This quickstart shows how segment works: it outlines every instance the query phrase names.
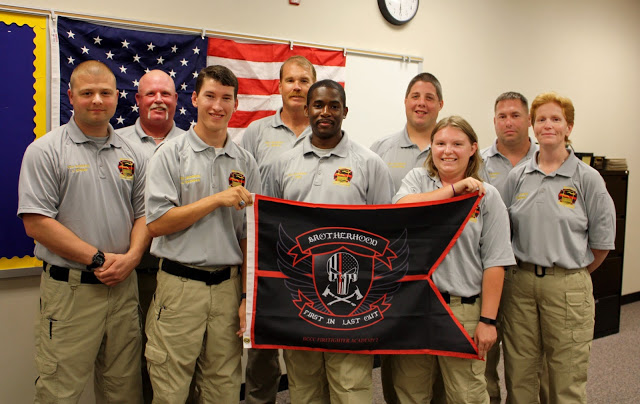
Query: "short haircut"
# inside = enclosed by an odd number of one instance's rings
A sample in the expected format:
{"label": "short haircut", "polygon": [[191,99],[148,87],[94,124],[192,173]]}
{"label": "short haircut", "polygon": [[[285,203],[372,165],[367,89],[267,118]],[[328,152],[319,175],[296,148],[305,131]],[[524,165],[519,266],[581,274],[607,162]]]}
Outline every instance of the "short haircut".
{"label": "short haircut", "polygon": [[528,101],[525,96],[520,93],[516,92],[508,91],[510,92],[505,92],[499,95],[496,100],[494,106],[494,113],[497,109],[498,102],[509,100],[519,100],[522,104],[526,112],[529,110]]}
{"label": "short haircut", "polygon": [[[467,135],[471,144],[478,143],[478,137],[470,124],[463,118],[459,116],[449,116],[438,121],[431,134],[431,142],[433,142],[434,136],[438,131],[447,127],[457,128]],[[477,146],[475,154],[471,156],[465,171],[465,178],[470,177],[481,180],[479,173],[482,163],[482,159],[479,152],[479,148]],[[436,176],[438,171],[433,161],[432,152],[429,152],[425,161],[424,166],[431,176]]]}
{"label": "short haircut", "polygon": [[430,83],[435,87],[437,96],[439,101],[443,100],[442,92],[442,88],[440,83],[436,77],[432,73],[423,72],[413,77],[408,86],[405,94],[405,98],[407,98],[414,84],[419,81]]}
{"label": "short haircut", "polygon": [[284,66],[288,63],[294,63],[310,71],[312,76],[313,82],[317,80],[316,70],[312,63],[304,57],[299,55],[294,55],[289,58],[281,65],[279,73],[279,78],[281,82],[283,79]]}
{"label": "short haircut", "polygon": [[[545,92],[536,96],[531,105],[530,116],[531,123],[533,126],[535,122],[537,109],[544,104],[554,103],[560,106],[563,112],[564,117],[570,127],[574,127],[575,111],[572,101],[568,98],[560,95],[554,92]],[[571,142],[565,135],[565,142],[568,146]]]}
{"label": "short haircut", "polygon": [[116,87],[116,80],[115,76],[111,70],[103,63],[99,61],[95,60],[89,60],[81,63],[75,68],[71,74],[69,84],[72,90],[76,78],[80,75],[91,75],[96,76],[101,75],[105,75],[109,76],[113,79],[114,87]]}
{"label": "short haircut", "polygon": [[234,98],[237,99],[238,89],[238,80],[234,73],[227,67],[220,65],[212,65],[204,68],[200,71],[197,78],[195,90],[196,94],[199,94],[206,78],[212,79],[218,82],[224,86],[230,86],[234,87]]}
{"label": "short haircut", "polygon": [[338,82],[329,79],[325,79],[317,82],[312,85],[309,90],[307,94],[307,105],[310,105],[313,93],[318,88],[323,87],[335,89],[339,92],[343,107],[346,107],[346,94],[344,89]]}

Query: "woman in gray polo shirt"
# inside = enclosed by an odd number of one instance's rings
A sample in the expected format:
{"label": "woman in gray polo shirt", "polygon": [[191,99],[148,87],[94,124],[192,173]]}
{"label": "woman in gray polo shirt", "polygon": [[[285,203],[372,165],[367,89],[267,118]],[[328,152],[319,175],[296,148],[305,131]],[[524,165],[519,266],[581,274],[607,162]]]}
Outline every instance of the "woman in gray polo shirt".
{"label": "woman in gray polo shirt", "polygon": [[[416,168],[408,173],[393,201],[397,203],[411,203],[445,199],[476,191],[484,195],[453,247],[434,273],[432,279],[453,313],[477,345],[479,356],[483,358],[497,339],[496,320],[504,276],[504,267],[515,263],[510,243],[509,226],[507,211],[496,188],[481,181],[478,175],[481,164],[481,158],[478,152],[477,136],[467,121],[456,115],[438,121],[431,136],[431,150],[424,167]],[[399,355],[394,357],[393,368],[394,386],[400,402],[429,402],[432,397],[432,387],[438,363],[445,385],[447,401],[451,403],[489,403],[484,374],[485,362],[481,360],[429,355]]]}
{"label": "woman in gray polo shirt", "polygon": [[554,93],[544,93],[537,96],[531,105],[530,118],[540,149],[529,162],[511,171],[507,179],[503,196],[511,218],[513,235],[513,249],[518,261],[518,266],[510,267],[506,273],[501,309],[506,382],[509,403],[537,403],[539,386],[538,370],[542,361],[546,361],[549,375],[549,403],[586,403],[586,382],[591,343],[593,336],[595,310],[590,273],[600,265],[609,251],[614,248],[615,230],[615,212],[613,202],[599,173],[578,159],[567,146],[574,124],[574,108],[570,99]]}

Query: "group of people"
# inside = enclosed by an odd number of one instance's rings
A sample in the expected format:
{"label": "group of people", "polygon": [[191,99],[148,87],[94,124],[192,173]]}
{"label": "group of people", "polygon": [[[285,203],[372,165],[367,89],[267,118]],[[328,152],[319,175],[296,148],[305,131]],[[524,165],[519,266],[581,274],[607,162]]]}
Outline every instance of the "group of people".
{"label": "group of people", "polygon": [[[434,75],[424,72],[411,79],[405,95],[406,125],[403,130],[375,142],[369,150],[351,139],[341,127],[348,111],[344,87],[331,80],[316,81],[315,67],[305,57],[293,56],[281,65],[279,89],[283,105],[274,115],[252,122],[237,145],[228,138],[227,125],[238,104],[238,80],[226,66],[208,66],[199,73],[192,99],[198,120],[186,133],[173,122],[177,101],[174,81],[166,73],[155,69],[140,78],[136,100],[141,114],[135,125],[115,131],[109,123],[119,99],[114,74],[99,61],[86,61],[75,68],[67,92],[75,113],[69,122],[32,143],[25,152],[20,176],[18,213],[29,236],[36,240],[35,255],[43,261],[39,319],[36,331],[36,403],[77,402],[93,368],[96,402],[141,403],[234,403],[240,398],[242,337],[245,327],[247,226],[244,209],[252,204],[252,192],[297,201],[328,204],[385,204],[443,200],[474,192],[484,196],[456,242],[433,276],[433,282],[486,361],[433,355],[386,355],[381,358],[383,390],[387,403],[488,403],[501,400],[496,367],[503,344],[508,403],[586,402],[586,379],[594,322],[594,305],[590,274],[614,247],[616,213],[600,174],[579,160],[567,146],[575,120],[572,101],[554,93],[539,94],[529,108],[526,97],[512,91],[499,96],[495,103],[496,142],[480,152],[476,133],[463,117],[452,116],[437,120],[443,105],[442,87]],[[284,355],[292,403],[372,403],[372,355],[285,349]],[[274,403],[281,374],[278,350],[250,349],[247,356],[245,399],[248,404]],[[335,171],[346,168],[353,173],[348,187],[334,179]],[[527,135],[531,125],[538,145]]]}

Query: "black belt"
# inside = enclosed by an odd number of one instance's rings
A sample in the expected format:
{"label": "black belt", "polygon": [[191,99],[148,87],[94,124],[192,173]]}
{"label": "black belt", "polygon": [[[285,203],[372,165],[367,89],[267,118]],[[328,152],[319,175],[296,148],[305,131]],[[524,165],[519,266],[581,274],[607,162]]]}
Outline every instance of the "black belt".
{"label": "black belt", "polygon": [[[475,296],[467,297],[461,297],[461,303],[464,304],[474,304],[476,301],[480,296],[478,295],[473,295]],[[441,292],[441,294],[446,303],[449,304],[451,299],[451,298],[450,294],[445,292]]]}
{"label": "black belt", "polygon": [[[51,265],[49,267],[49,271],[50,277],[56,280],[61,281],[68,282],[69,278],[69,269],[67,268]],[[102,282],[97,278],[93,272],[81,271],[80,283],[85,284],[102,284]],[[50,265],[43,261],[43,270],[47,273],[47,266]]]}
{"label": "black belt", "polygon": [[161,266],[163,271],[175,276],[182,277],[203,282],[207,285],[217,285],[231,278],[231,267],[225,267],[221,270],[213,271],[202,270],[186,266],[174,261],[163,259]]}
{"label": "black belt", "polygon": [[148,268],[138,267],[134,270],[138,273],[141,274],[157,274],[158,270],[158,267],[152,268]]}

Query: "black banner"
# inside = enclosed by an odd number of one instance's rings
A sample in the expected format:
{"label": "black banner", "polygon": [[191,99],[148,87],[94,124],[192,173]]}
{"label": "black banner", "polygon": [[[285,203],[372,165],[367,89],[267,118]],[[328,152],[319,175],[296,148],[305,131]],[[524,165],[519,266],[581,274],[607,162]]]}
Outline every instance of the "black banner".
{"label": "black banner", "polygon": [[374,206],[368,205],[319,205],[295,202],[256,195],[253,209],[248,211],[248,331],[245,337],[245,345],[257,348],[276,348],[371,353],[425,353],[472,358],[477,358],[477,350],[472,338],[455,318],[432,282],[431,276],[452,246],[479,202],[477,193],[444,201],[416,204]]}

